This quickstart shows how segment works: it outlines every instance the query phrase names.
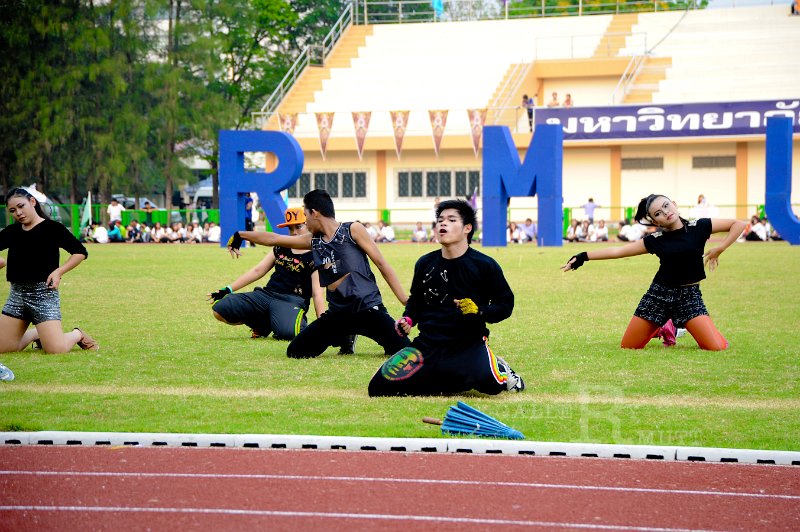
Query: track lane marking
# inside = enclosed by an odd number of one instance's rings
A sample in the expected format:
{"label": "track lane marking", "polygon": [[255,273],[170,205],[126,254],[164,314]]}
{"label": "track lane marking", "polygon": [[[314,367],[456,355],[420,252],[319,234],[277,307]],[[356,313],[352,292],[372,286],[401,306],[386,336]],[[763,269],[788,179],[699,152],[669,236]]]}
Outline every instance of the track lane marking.
{"label": "track lane marking", "polygon": [[521,488],[619,492],[736,497],[773,499],[800,500],[800,495],[791,495],[743,492],[654,488],[608,486],[494,481],[395,478],[387,477],[365,477],[309,475],[249,474],[178,473],[109,472],[10,470],[0,470],[0,476],[22,475],[27,476],[66,476],[152,478],[194,478],[268,480],[328,481],[337,482],[372,482],[416,484],[510,487]]}
{"label": "track lane marking", "polygon": [[579,523],[477,518],[467,518],[421,515],[366,514],[329,512],[311,512],[214,508],[164,508],[97,506],[46,506],[42,505],[16,506],[0,506],[0,511],[101,512],[106,513],[177,513],[285,517],[309,518],[348,519],[410,521],[441,523],[452,523],[488,525],[523,526],[553,528],[608,530],[629,530],[645,532],[680,532],[697,531],[704,532],[703,529],[691,529],[652,527],[629,525],[607,525],[592,523]]}

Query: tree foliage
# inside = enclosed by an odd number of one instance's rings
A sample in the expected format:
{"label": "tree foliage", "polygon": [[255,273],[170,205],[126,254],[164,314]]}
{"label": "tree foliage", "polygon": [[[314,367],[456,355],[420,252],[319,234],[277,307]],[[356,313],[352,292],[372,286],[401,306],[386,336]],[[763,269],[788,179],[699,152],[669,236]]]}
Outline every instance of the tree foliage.
{"label": "tree foliage", "polygon": [[336,20],[344,4],[338,1],[232,0],[61,0],[13,0],[0,3],[0,102],[0,186],[4,190],[12,186],[36,182],[49,194],[73,203],[89,189],[106,199],[111,192],[150,196],[163,193],[169,205],[173,186],[192,179],[191,173],[180,161],[182,157],[200,154],[214,161],[216,140],[219,129],[247,127],[250,114],[274,90],[304,44],[316,40],[323,29]]}

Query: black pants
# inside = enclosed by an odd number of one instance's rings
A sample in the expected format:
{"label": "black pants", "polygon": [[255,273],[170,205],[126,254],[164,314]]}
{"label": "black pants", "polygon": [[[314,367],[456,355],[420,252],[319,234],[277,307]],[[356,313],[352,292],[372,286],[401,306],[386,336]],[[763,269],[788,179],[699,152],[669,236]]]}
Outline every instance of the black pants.
{"label": "black pants", "polygon": [[372,308],[356,313],[351,313],[339,311],[327,311],[301,331],[290,343],[287,349],[287,356],[291,358],[311,358],[319,356],[329,347],[341,344],[343,337],[355,334],[367,337],[375,341],[384,349],[384,353],[390,354],[396,352],[410,344],[408,338],[400,336],[394,328],[394,321],[382,304]]}
{"label": "black pants", "polygon": [[486,343],[474,343],[457,347],[447,346],[434,348],[421,345],[415,341],[412,346],[401,350],[387,360],[376,373],[369,384],[368,392],[370,396],[429,395],[454,394],[472,390],[491,395],[499,394],[507,389],[507,381],[506,368],[502,366]]}

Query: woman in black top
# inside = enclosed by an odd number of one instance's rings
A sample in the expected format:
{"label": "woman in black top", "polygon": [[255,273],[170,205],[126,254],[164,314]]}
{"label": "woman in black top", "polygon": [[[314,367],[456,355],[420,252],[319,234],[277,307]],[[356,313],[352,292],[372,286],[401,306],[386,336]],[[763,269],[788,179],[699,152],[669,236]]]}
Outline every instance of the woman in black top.
{"label": "woman in black top", "polygon": [[[620,258],[650,253],[657,255],[660,260],[660,267],[648,291],[642,298],[630,322],[621,342],[623,348],[641,349],[658,333],[659,329],[671,319],[676,327],[685,327],[703,350],[725,350],[729,344],[715,327],[704,304],[698,283],[705,278],[704,263],[713,271],[718,264],[720,254],[738,239],[745,226],[744,222],[731,219],[713,219],[705,218],[689,221],[681,217],[676,204],[664,195],[651,195],[640,200],[635,219],[643,224],[655,226],[661,229],[640,240],[621,247],[612,247],[580,253],[574,256],[561,269],[565,271],[575,270],[588,260],[598,260]],[[704,253],[705,245],[711,233],[729,232],[722,243]]]}
{"label": "woman in black top", "polygon": [[[20,351],[32,341],[39,340],[46,353],[65,353],[77,344],[84,349],[99,349],[97,342],[78,328],[66,333],[62,330],[59,294],[58,288],[63,274],[73,269],[89,255],[86,249],[63,225],[48,218],[35,198],[26,189],[18,188],[10,191],[7,197],[7,207],[15,222],[0,232],[0,250],[9,249],[7,279],[11,284],[9,296],[0,316],[0,352]],[[60,248],[65,250],[72,255],[63,265],[59,266]],[[26,331],[31,323],[35,326],[34,330]]]}

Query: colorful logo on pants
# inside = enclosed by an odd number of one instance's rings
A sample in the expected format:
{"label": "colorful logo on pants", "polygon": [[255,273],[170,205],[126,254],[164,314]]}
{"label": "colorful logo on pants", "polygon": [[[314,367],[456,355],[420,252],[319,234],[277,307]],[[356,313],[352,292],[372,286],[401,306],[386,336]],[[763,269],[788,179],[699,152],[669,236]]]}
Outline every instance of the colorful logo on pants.
{"label": "colorful logo on pants", "polygon": [[404,380],[410,377],[422,368],[424,361],[423,355],[418,349],[411,347],[406,347],[397,352],[386,361],[381,368],[381,373],[384,378],[391,381],[397,381]]}

